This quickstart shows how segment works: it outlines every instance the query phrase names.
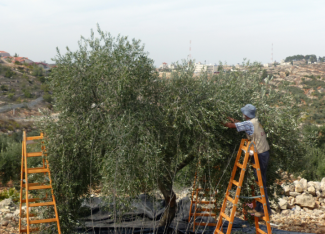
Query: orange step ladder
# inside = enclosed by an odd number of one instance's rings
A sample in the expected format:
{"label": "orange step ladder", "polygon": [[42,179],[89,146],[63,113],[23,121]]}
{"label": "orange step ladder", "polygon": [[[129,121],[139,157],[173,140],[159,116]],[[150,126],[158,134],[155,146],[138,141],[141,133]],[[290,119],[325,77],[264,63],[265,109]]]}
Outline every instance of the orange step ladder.
{"label": "orange step ladder", "polygon": [[[250,165],[256,169],[257,176],[258,180],[256,182],[260,190],[261,196],[255,196],[250,198],[253,199],[253,207],[256,208],[256,201],[257,201],[263,204],[264,214],[266,215],[262,218],[266,223],[267,233],[260,229],[258,221],[259,221],[259,217],[254,217],[255,223],[256,233],[266,234],[270,234],[272,233],[268,211],[265,196],[262,179],[258,157],[256,150],[255,143],[247,140],[248,139],[243,139],[240,145],[235,163],[226,193],[220,213],[216,229],[215,228],[214,234],[224,234],[220,229],[223,225],[223,219],[227,220],[228,222],[227,234],[230,234],[232,229],[234,219],[237,206],[240,196],[241,189],[250,155],[250,152],[253,152],[254,156],[255,164]],[[225,212],[228,201],[233,204],[231,211],[230,218]],[[230,192],[233,185],[237,187],[236,192],[234,198],[230,197]],[[241,168],[240,176],[238,181],[235,180],[236,173],[238,168]],[[241,165],[240,161],[243,151],[246,154]],[[246,196],[242,198],[247,198]]]}
{"label": "orange step ladder", "polygon": [[[218,192],[209,193],[211,201],[202,201],[202,199],[200,199],[200,193],[208,192],[210,191],[209,189],[199,188],[196,183],[197,181],[197,173],[196,171],[193,186],[191,198],[191,202],[188,221],[190,223],[192,218],[193,222],[193,231],[195,232],[196,225],[197,226],[215,226],[218,224],[216,223],[196,222],[196,218],[199,217],[212,217],[216,220],[217,214],[216,216],[216,211],[218,211],[218,209],[216,209],[217,204],[216,203],[215,197],[214,195]],[[198,207],[198,204],[203,205],[214,205],[215,208],[204,208]],[[192,207],[194,203],[194,212],[192,212]],[[206,213],[201,213],[201,212],[205,212]]]}
{"label": "orange step ladder", "polygon": [[[46,156],[46,151],[45,147],[42,142],[42,152],[31,152],[27,153],[27,144],[34,140],[43,140],[43,132],[40,136],[26,137],[26,133],[24,130],[23,134],[22,147],[21,172],[20,193],[20,208],[19,229],[20,233],[26,233],[28,234],[37,231],[41,230],[37,227],[30,227],[30,225],[35,224],[47,223],[56,222],[57,224],[58,233],[61,234],[58,214],[55,199],[53,192],[52,183],[48,161],[49,160],[45,160],[44,156]],[[45,219],[35,219],[31,220],[30,218],[36,216],[32,213],[30,213],[30,208],[37,207],[43,207],[45,206],[53,206],[55,213],[55,218]],[[44,173],[44,176],[48,175],[49,184],[39,183],[28,183],[28,175],[36,173]],[[48,199],[47,192],[45,198],[30,198],[29,191],[36,190],[42,190],[45,189],[51,189],[52,201],[46,201]],[[43,162],[43,167],[32,168],[28,168],[27,159],[31,157],[43,157],[42,164]],[[27,226],[22,228],[22,219],[24,218],[28,219],[26,220]],[[26,204],[26,208],[25,215],[23,215],[22,208],[22,204]],[[25,199],[23,199],[23,191],[25,188]],[[40,201],[45,201],[47,202],[38,202]]]}

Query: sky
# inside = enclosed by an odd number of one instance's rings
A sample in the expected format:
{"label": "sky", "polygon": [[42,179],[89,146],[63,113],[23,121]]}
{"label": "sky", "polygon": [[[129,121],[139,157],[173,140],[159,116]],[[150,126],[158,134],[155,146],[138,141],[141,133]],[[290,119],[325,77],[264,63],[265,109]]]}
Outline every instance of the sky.
{"label": "sky", "polygon": [[191,42],[191,56],[196,62],[209,63],[222,63],[233,64],[242,63],[244,58],[263,63],[271,62],[272,44],[273,42],[273,60],[279,61],[289,56],[299,54],[315,54],[319,56],[325,56],[325,0],[219,0],[166,0],[162,1],[150,0],[87,0],[0,0],[0,50],[26,57],[36,62],[41,61],[52,63],[51,59],[57,55],[56,47],[64,54],[67,46],[74,51],[78,49],[78,42],[81,36],[89,38],[91,28],[96,32],[97,22],[103,31],[109,32],[114,36],[120,34],[131,39],[140,39],[149,55],[155,62],[156,67],[163,62],[170,63],[187,59],[190,52],[190,40]]}

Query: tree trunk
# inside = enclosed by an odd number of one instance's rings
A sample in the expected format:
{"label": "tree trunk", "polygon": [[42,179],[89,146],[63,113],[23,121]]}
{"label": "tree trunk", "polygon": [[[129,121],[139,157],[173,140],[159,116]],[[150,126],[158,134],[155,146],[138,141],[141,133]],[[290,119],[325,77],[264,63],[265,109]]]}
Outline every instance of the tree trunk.
{"label": "tree trunk", "polygon": [[165,226],[166,230],[174,218],[176,214],[177,205],[176,200],[176,195],[172,189],[172,182],[171,178],[161,177],[158,181],[158,186],[163,195],[164,196],[166,209],[163,215],[160,220],[159,225],[160,227]]}

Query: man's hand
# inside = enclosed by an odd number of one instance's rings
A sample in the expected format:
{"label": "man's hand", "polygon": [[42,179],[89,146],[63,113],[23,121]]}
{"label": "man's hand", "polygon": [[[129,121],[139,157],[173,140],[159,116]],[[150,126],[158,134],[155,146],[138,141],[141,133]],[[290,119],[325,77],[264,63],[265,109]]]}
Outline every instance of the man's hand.
{"label": "man's hand", "polygon": [[233,118],[229,117],[226,118],[229,120],[233,123],[234,123],[241,122]]}
{"label": "man's hand", "polygon": [[225,127],[232,128],[236,128],[236,127],[235,123],[222,123]]}

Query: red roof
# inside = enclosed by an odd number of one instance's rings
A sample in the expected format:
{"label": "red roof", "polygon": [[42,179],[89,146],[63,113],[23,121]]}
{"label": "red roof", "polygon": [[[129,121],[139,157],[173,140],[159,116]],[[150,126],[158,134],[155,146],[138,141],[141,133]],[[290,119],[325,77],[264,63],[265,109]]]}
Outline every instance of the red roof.
{"label": "red roof", "polygon": [[26,57],[13,57],[13,62],[18,61],[18,62],[22,62],[26,60],[27,59],[29,58]]}
{"label": "red roof", "polygon": [[0,53],[7,53],[10,54],[8,52],[4,51],[0,51]]}

